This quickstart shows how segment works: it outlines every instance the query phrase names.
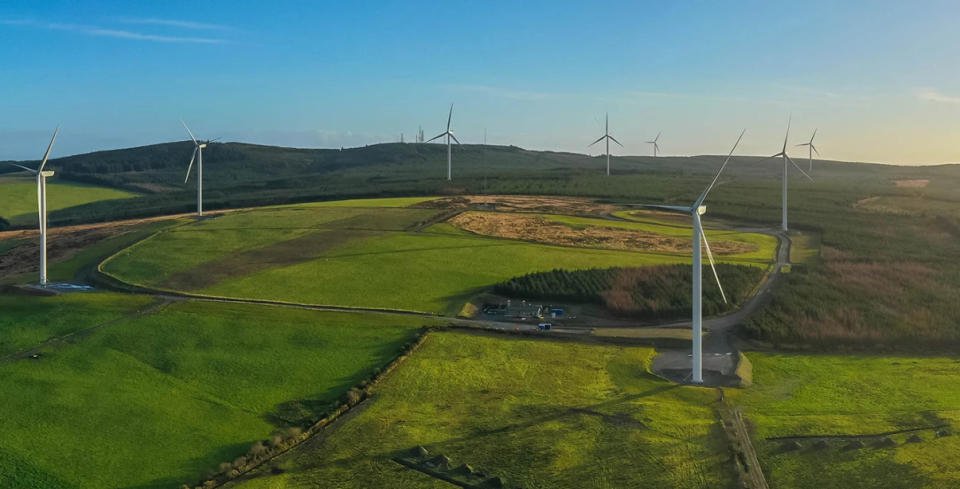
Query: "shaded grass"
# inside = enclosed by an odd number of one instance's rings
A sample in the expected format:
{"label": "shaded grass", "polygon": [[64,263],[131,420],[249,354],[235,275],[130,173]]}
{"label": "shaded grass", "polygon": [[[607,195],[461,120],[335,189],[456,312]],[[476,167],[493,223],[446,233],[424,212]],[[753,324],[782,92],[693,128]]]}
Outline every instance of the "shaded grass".
{"label": "shaded grass", "polygon": [[[0,216],[9,220],[12,225],[35,225],[38,221],[37,208],[36,184],[34,178],[14,178],[6,177],[0,179]],[[54,178],[47,181],[47,201],[48,211],[53,211],[104,200],[110,200],[131,198],[138,196],[133,193],[121,190],[93,185],[70,182],[58,181]]]}
{"label": "shaded grass", "polygon": [[[35,487],[57,480],[70,487],[173,487],[199,478],[204,471],[244,453],[253,441],[262,439],[279,426],[306,424],[318,416],[351,386],[388,362],[417,331],[422,319],[381,315],[340,314],[261,306],[191,302],[176,303],[149,317],[116,323],[75,343],[46,349],[40,359],[0,363],[0,437],[5,441],[0,456],[0,481],[15,481],[8,487]],[[27,310],[31,304],[39,313],[22,312],[18,323],[27,326],[48,321],[58,314],[39,305],[51,301],[78,300],[100,296],[80,294],[50,298],[21,298]],[[132,296],[109,296],[90,306],[99,312],[108,307],[123,308]],[[84,319],[73,313],[74,322]]]}
{"label": "shaded grass", "polygon": [[79,293],[45,297],[37,296],[0,295],[0,356],[5,356],[18,351],[32,348],[44,341],[96,325],[121,318],[134,312],[150,303],[151,299],[145,296],[130,296],[119,294],[99,292],[95,293]]}
{"label": "shaded grass", "polygon": [[778,443],[763,440],[768,437],[800,435],[869,434],[948,423],[956,431],[960,426],[960,389],[956,389],[956,380],[960,374],[960,359],[944,357],[807,355],[748,353],[753,365],[753,388],[733,393],[756,429],[756,444],[772,486],[840,488],[859,487],[898,488],[902,487],[923,488],[955,487],[960,483],[960,437],[935,438],[932,431],[923,432],[924,443],[906,444],[899,438],[897,447],[880,449],[842,450],[842,443],[823,450],[806,449],[781,453]]}

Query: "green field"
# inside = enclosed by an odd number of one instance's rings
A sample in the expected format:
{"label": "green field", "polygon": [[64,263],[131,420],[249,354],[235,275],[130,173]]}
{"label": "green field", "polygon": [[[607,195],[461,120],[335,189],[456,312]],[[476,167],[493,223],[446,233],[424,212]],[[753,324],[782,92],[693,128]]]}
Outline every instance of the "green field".
{"label": "green field", "polygon": [[444,332],[429,335],[424,345],[378,388],[374,397],[323,436],[316,437],[272,463],[285,472],[274,476],[264,467],[249,479],[232,485],[246,489],[329,488],[438,488],[451,486],[392,462],[391,458],[421,444],[434,454],[446,454],[455,464],[466,463],[507,480],[507,487],[541,488],[702,487],[732,487],[733,479],[723,436],[713,411],[714,391],[676,386],[648,374],[652,348],[601,346]]}
{"label": "green field", "polygon": [[[145,286],[222,296],[264,299],[303,303],[413,310],[438,313],[455,313],[470,296],[509,278],[536,271],[679,263],[689,261],[687,254],[655,253],[564,247],[473,235],[441,222],[419,233],[408,229],[440,212],[435,210],[408,208],[372,207],[369,202],[361,207],[322,205],[278,207],[232,214],[171,229],[121,252],[103,265],[102,270],[124,281]],[[758,245],[755,251],[725,257],[724,261],[764,265],[770,261],[777,241],[770,236],[718,231],[716,236]],[[612,221],[570,218],[570,225],[607,225]],[[641,229],[644,223],[613,223],[622,227]],[[406,203],[412,201],[391,199],[388,203]]]}
{"label": "green field", "polygon": [[[32,178],[15,178],[5,177],[0,179],[0,216],[6,219],[13,225],[28,225],[37,223],[37,206],[36,183]],[[99,201],[130,198],[136,197],[136,194],[121,190],[106,187],[70,182],[58,181],[54,178],[48,180],[47,187],[47,205],[50,212]]]}
{"label": "green field", "polygon": [[[749,353],[753,368],[753,388],[734,393],[755,429],[755,443],[771,487],[864,488],[939,488],[960,486],[960,466],[957,462],[960,451],[960,390],[956,386],[960,373],[960,360],[955,357],[863,356]],[[864,439],[866,447],[856,450],[845,449],[846,441],[831,441],[829,448],[815,449],[809,441],[800,450],[783,452],[782,442],[768,441],[768,437],[811,435],[862,435],[933,426],[947,424],[953,436],[939,437],[930,429],[917,432],[923,441],[919,443],[904,443],[909,434],[893,435],[896,447],[880,448],[873,446],[875,439]]]}
{"label": "green field", "polygon": [[22,348],[55,335],[106,323],[98,330],[44,347],[39,359],[0,359],[0,463],[0,486],[41,488],[172,487],[199,479],[204,472],[243,453],[256,440],[265,438],[275,429],[293,425],[302,427],[320,417],[346,390],[388,362],[418,331],[423,319],[396,316],[326,313],[286,308],[194,302],[168,304],[141,317],[132,314],[150,300],[130,295],[86,293],[44,298],[26,297],[4,298],[0,337],[5,338],[4,351]]}

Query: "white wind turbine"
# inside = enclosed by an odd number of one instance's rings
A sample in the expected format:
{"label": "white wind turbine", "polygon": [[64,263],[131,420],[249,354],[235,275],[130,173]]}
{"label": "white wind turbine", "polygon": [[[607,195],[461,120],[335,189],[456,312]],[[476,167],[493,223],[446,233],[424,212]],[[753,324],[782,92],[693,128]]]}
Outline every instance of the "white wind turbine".
{"label": "white wind turbine", "polygon": [[461,144],[454,134],[451,131],[452,112],[453,104],[451,104],[447,122],[446,131],[425,142],[430,142],[439,138],[446,136],[446,140],[448,157],[448,171],[447,180],[452,181],[452,152],[451,139],[457,143],[458,145]]}
{"label": "white wind turbine", "polygon": [[702,352],[702,258],[701,243],[706,251],[709,263],[721,294],[722,300],[726,303],[727,299],[721,285],[715,266],[714,259],[703,229],[700,216],[706,212],[706,207],[703,203],[709,193],[716,184],[721,174],[727,165],[744,134],[744,129],[712,181],[691,206],[646,205],[645,207],[690,215],[693,222],[692,261],[692,382],[698,384],[703,384],[702,367],[703,363]]}
{"label": "white wind turbine", "polygon": [[194,150],[186,174],[184,184],[188,181],[193,164],[195,159],[197,163],[197,216],[203,216],[202,195],[203,167],[203,149],[206,148],[209,141],[202,143],[196,140],[193,134],[185,122],[181,120],[181,122],[191,138],[194,144]]}
{"label": "white wind turbine", "polygon": [[786,151],[788,142],[791,122],[792,118],[788,118],[788,124],[784,142],[781,151],[768,158],[773,158],[782,157],[783,162],[782,185],[782,217],[781,230],[784,232],[788,231],[787,206],[788,184],[788,163],[792,164],[802,174],[811,181],[814,180],[796,164],[789,156]]}
{"label": "white wind turbine", "polygon": [[622,147],[624,146],[612,136],[609,133],[609,119],[608,112],[605,116],[605,130],[604,135],[599,138],[588,146],[589,147],[601,141],[606,140],[606,175],[609,176],[610,174],[610,142],[611,140]]}
{"label": "white wind turbine", "polygon": [[648,144],[652,144],[653,146],[653,157],[657,157],[659,152],[659,149],[658,140],[662,132],[658,132],[658,134],[653,140],[649,141],[647,141]]}
{"label": "white wind turbine", "polygon": [[46,185],[46,178],[54,175],[54,171],[44,171],[44,169],[59,131],[59,127],[57,127],[44,154],[41,162],[36,170],[12,163],[10,164],[36,175],[38,207],[40,246],[40,268],[39,273],[41,286],[47,286],[47,252],[46,254],[47,224]]}
{"label": "white wind turbine", "polygon": [[809,164],[808,171],[812,173],[812,156],[815,151],[818,156],[820,156],[820,154],[816,147],[814,146],[813,142],[817,133],[817,129],[815,129],[809,141],[806,143],[797,144],[796,146],[808,146],[808,158]]}

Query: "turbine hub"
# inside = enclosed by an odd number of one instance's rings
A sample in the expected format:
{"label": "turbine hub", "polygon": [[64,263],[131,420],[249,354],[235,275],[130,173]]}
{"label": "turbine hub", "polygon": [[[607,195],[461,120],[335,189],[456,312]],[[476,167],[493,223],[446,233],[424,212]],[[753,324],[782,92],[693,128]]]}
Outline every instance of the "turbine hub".
{"label": "turbine hub", "polygon": [[707,209],[708,208],[704,205],[700,205],[697,209],[698,216],[699,215],[704,215]]}

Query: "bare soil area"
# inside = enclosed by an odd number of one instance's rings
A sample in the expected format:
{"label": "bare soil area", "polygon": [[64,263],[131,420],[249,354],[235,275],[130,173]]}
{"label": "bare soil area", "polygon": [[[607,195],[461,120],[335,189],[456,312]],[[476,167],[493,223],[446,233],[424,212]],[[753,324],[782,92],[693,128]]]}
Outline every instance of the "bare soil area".
{"label": "bare soil area", "polygon": [[509,195],[473,195],[442,198],[421,203],[414,207],[422,207],[466,210],[471,209],[522,212],[552,213],[576,215],[607,215],[619,209],[615,205],[597,203],[589,199],[570,197],[523,196]]}
{"label": "bare soil area", "polygon": [[[601,226],[589,227],[578,229],[537,216],[508,213],[471,211],[459,214],[448,221],[459,228],[476,234],[564,246],[673,253],[689,253],[691,249],[690,240],[640,231]],[[754,247],[750,244],[730,241],[719,241],[711,244],[712,252],[719,254],[735,254],[753,251]]]}
{"label": "bare soil area", "polygon": [[[49,262],[56,262],[68,259],[84,248],[102,240],[122,234],[135,227],[135,223],[111,223],[107,225],[87,226],[74,226],[69,228],[49,229],[47,243],[47,254]],[[8,277],[26,273],[37,272],[39,268],[39,260],[38,231],[14,231],[6,234],[17,233],[15,237],[8,237],[4,239],[21,239],[20,243],[0,255],[0,277]]]}
{"label": "bare soil area", "polygon": [[925,188],[929,183],[929,179],[903,179],[894,181],[895,186],[899,188]]}

